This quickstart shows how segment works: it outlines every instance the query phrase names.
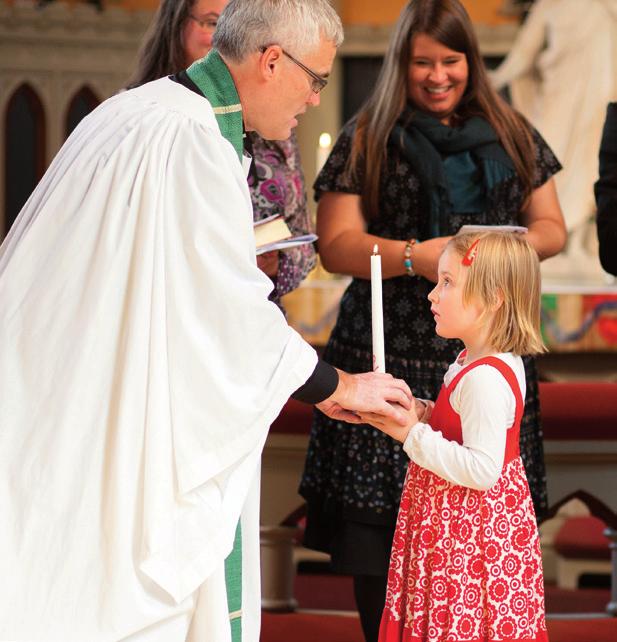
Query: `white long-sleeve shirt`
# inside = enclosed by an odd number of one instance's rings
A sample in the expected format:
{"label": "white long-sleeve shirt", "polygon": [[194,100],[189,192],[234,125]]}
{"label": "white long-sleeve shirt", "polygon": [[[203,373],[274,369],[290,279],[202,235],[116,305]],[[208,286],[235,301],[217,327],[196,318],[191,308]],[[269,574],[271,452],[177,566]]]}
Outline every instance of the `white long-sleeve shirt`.
{"label": "white long-sleeve shirt", "polygon": [[[491,365],[480,365],[464,375],[450,395],[450,403],[454,411],[460,415],[463,441],[462,445],[443,437],[438,427],[419,422],[412,427],[403,445],[405,451],[412,461],[452,483],[479,490],[489,490],[498,479],[502,469],[504,459],[507,430],[514,422],[516,406],[515,397],[509,385],[501,373]],[[514,371],[524,400],[526,391],[525,374],[522,359],[509,353],[494,354]],[[455,361],[449,368],[443,379],[446,387],[465,366]]]}

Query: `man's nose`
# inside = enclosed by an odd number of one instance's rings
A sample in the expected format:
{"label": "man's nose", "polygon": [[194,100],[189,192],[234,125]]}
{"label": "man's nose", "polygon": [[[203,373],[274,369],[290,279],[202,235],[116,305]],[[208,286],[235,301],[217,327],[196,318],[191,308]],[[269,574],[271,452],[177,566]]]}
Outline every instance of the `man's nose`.
{"label": "man's nose", "polygon": [[320,93],[317,93],[311,90],[311,93],[307,102],[307,104],[308,104],[315,107],[319,106],[320,102]]}

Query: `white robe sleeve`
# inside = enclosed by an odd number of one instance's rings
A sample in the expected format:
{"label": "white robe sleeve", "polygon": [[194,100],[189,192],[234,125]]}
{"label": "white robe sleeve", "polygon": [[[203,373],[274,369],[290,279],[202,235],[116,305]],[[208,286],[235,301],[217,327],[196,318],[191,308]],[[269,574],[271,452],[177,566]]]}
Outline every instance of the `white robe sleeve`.
{"label": "white robe sleeve", "polygon": [[503,465],[507,430],[513,423],[516,404],[512,390],[502,375],[494,367],[483,365],[475,368],[461,378],[450,398],[451,407],[461,416],[463,445],[444,438],[437,428],[433,429],[430,425],[419,423],[413,426],[403,446],[411,460],[452,483],[480,490],[487,490],[498,480]]}

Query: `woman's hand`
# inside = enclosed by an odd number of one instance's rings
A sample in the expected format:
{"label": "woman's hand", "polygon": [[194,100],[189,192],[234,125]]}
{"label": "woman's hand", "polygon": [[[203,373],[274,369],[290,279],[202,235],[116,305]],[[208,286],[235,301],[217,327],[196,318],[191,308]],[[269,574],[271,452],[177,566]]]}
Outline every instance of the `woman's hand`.
{"label": "woman's hand", "polygon": [[279,250],[272,250],[274,251],[266,252],[257,256],[257,265],[266,275],[272,278],[277,276],[279,265]]}
{"label": "woman's hand", "polygon": [[437,270],[439,259],[446,245],[452,237],[447,235],[446,237],[437,237],[423,241],[414,245],[411,256],[413,268],[415,273],[435,283],[438,281]]}

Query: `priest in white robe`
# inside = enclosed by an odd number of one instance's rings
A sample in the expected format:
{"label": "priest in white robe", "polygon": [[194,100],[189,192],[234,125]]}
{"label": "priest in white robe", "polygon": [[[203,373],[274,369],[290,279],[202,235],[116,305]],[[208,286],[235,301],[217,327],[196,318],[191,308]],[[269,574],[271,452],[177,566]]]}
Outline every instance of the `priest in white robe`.
{"label": "priest in white robe", "polygon": [[[267,138],[287,138],[300,112],[320,101],[317,92],[326,79],[342,35],[340,20],[325,0],[231,0],[220,20],[213,52],[176,78],[165,78],[104,101],[71,135],[23,209],[0,251],[0,641],[104,642],[257,642],[259,635],[258,516],[258,462],[269,426],[291,393],[330,414],[353,420],[353,410],[399,415],[391,401],[410,406],[408,386],[384,374],[347,375],[319,362],[313,349],[290,328],[278,308],[267,300],[272,284],[256,266],[251,207],[242,148],[243,127]],[[240,545],[230,558],[235,537]]]}

